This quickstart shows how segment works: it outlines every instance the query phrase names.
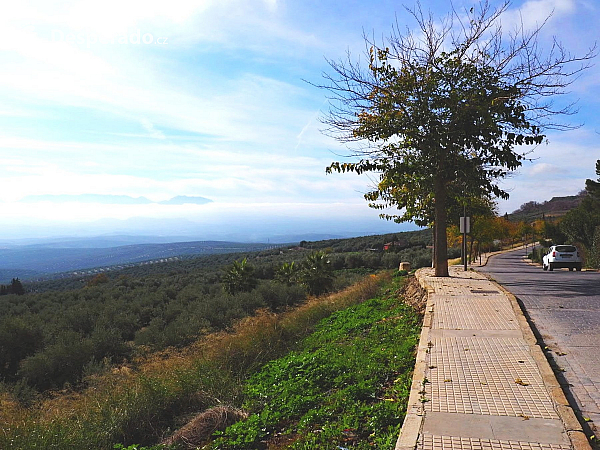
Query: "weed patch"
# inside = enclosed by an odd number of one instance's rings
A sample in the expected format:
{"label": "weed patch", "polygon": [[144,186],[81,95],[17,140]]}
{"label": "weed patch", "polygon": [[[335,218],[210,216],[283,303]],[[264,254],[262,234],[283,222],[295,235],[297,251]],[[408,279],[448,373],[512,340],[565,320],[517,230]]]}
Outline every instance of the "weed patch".
{"label": "weed patch", "polygon": [[261,449],[269,447],[303,449],[344,447],[358,449],[375,448],[392,448],[398,435],[405,412],[414,360],[414,351],[420,331],[420,318],[413,308],[404,304],[399,298],[400,279],[395,279],[393,286],[385,295],[335,313],[321,321],[313,334],[303,340],[301,348],[267,364],[245,383],[245,409],[251,412],[249,418],[231,426],[213,443],[211,448]]}

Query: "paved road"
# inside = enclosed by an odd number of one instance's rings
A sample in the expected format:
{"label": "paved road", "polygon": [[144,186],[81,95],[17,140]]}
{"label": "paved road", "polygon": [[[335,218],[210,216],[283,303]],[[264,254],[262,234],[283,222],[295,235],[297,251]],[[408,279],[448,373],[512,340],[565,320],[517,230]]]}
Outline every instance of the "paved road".
{"label": "paved road", "polygon": [[588,424],[593,432],[600,435],[600,272],[571,272],[566,269],[556,269],[552,272],[542,270],[540,266],[531,265],[524,260],[525,250],[519,250],[491,257],[487,265],[478,270],[488,274],[516,296],[522,303],[544,343],[550,349],[546,353],[558,366],[559,379],[567,388],[567,395],[583,417],[593,419]]}

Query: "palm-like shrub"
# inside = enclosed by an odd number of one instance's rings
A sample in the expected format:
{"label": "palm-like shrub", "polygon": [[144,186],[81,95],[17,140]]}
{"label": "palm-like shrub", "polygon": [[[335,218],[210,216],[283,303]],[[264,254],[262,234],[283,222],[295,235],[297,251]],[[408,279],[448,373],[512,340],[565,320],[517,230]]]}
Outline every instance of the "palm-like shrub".
{"label": "palm-like shrub", "polygon": [[234,263],[226,269],[226,273],[223,275],[222,280],[223,289],[228,293],[232,295],[241,292],[248,292],[255,288],[257,284],[257,280],[254,274],[254,267],[247,263],[247,258],[240,261],[234,261]]}
{"label": "palm-like shrub", "polygon": [[300,266],[293,261],[289,263],[285,263],[276,271],[275,278],[278,281],[289,286],[293,285],[298,281],[300,273]]}
{"label": "palm-like shrub", "polygon": [[310,294],[315,295],[320,295],[330,290],[333,284],[334,275],[333,272],[333,268],[326,252],[322,251],[317,251],[312,253],[303,261],[299,275],[299,278],[301,282],[307,289]]}

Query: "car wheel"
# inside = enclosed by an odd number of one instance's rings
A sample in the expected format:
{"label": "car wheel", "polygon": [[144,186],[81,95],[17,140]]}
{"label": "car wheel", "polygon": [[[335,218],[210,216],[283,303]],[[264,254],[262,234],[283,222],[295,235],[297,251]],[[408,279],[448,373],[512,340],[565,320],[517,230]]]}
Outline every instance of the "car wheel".
{"label": "car wheel", "polygon": [[582,270],[582,266],[580,265],[579,264],[576,268],[577,271],[581,271]]}
{"label": "car wheel", "polygon": [[554,269],[553,263],[549,263],[549,270],[551,271],[555,270]]}
{"label": "car wheel", "polygon": [[569,271],[573,271],[574,268],[573,267],[569,267]]}

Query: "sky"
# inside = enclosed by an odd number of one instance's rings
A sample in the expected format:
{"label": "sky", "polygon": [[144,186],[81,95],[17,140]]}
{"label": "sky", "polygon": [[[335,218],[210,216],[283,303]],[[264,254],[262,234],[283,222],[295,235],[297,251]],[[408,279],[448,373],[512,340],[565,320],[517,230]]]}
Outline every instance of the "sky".
{"label": "sky", "polygon": [[[322,73],[331,71],[326,60],[338,60],[350,52],[352,59],[364,58],[364,33],[378,37],[388,35],[394,22],[411,30],[415,25],[401,2],[382,0],[182,0],[22,1],[5,4],[0,19],[0,228],[5,237],[133,231],[191,234],[217,238],[235,230],[239,239],[261,239],[270,233],[309,233],[366,234],[414,229],[412,224],[399,225],[378,219],[378,211],[368,208],[362,196],[373,182],[369,177],[344,174],[325,175],[325,167],[352,150],[322,133],[322,119],[328,108],[327,92],[314,86],[323,82]],[[547,132],[547,142],[538,147],[520,170],[502,183],[511,199],[499,202],[500,213],[513,211],[526,201],[545,201],[554,196],[573,195],[584,188],[585,178],[595,178],[594,163],[600,156],[600,65],[585,72],[571,87],[568,99],[578,100],[579,114],[566,120],[582,126],[569,132]],[[555,35],[570,51],[581,55],[599,38],[600,4],[597,0],[515,0],[506,16],[507,23],[521,20],[529,28],[552,14],[542,33],[542,45],[549,45]],[[86,202],[90,194],[149,198],[146,204],[111,204]],[[167,205],[158,203],[177,196],[198,196],[213,200],[208,204]],[[422,7],[440,18],[449,11],[450,1],[422,0]],[[84,196],[81,201],[59,202],[51,196]],[[454,0],[455,9],[471,8],[473,2]]]}

